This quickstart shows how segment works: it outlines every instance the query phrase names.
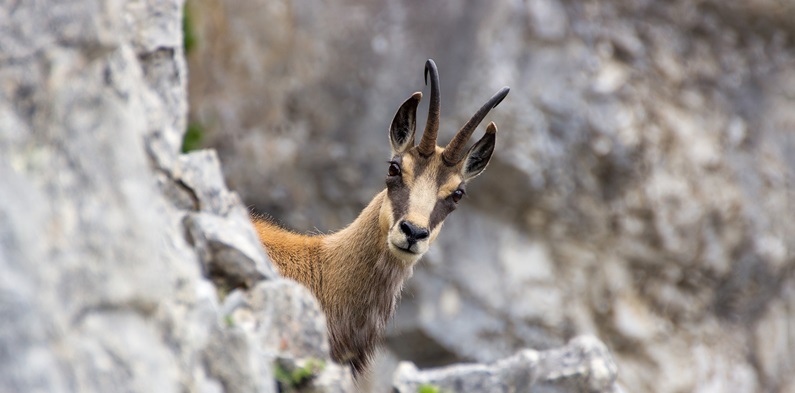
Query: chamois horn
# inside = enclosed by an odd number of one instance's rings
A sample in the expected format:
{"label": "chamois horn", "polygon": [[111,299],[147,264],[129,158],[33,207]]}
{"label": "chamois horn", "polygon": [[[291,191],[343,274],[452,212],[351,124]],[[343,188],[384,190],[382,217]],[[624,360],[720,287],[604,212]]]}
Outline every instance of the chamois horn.
{"label": "chamois horn", "polygon": [[501,89],[488,100],[457,133],[456,135],[445,148],[442,156],[446,164],[451,165],[455,165],[459,163],[463,157],[461,157],[463,149],[474,131],[491,109],[495,108],[507,95],[510,89],[506,86]]}
{"label": "chamois horn", "polygon": [[440,109],[439,76],[437,67],[432,59],[428,59],[426,63],[424,75],[427,86],[429,73],[430,74],[431,84],[431,92],[428,116],[425,129],[420,143],[417,148],[419,153],[424,156],[431,156],[435,151],[440,119]]}

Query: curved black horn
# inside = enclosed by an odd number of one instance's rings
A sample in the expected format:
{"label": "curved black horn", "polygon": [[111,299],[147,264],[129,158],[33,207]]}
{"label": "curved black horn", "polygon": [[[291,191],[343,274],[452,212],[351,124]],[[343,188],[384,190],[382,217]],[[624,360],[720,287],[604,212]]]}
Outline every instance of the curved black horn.
{"label": "curved black horn", "polygon": [[484,104],[458,132],[451,142],[446,146],[442,156],[446,164],[451,165],[455,165],[462,159],[461,154],[467,142],[474,131],[491,109],[495,108],[507,95],[509,91],[509,87],[503,87]]}
{"label": "curved black horn", "polygon": [[431,81],[431,92],[428,116],[424,133],[418,146],[418,150],[421,155],[426,156],[432,155],[435,151],[440,117],[440,104],[439,79],[438,70],[433,60],[428,59],[425,66],[425,81],[427,86],[429,73]]}

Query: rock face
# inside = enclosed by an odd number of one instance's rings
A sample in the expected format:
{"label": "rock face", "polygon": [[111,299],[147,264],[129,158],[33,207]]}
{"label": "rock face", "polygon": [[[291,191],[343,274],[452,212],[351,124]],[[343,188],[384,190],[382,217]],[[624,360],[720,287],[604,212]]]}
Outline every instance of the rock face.
{"label": "rock face", "polygon": [[793,276],[795,225],[792,220],[795,72],[791,34],[795,8],[777,1],[742,1],[729,6],[718,0],[658,2],[640,1],[587,2],[554,0],[381,3],[300,1],[221,2],[191,1],[198,46],[189,57],[192,120],[209,129],[208,145],[217,148],[230,186],[251,204],[298,230],[333,230],[346,225],[382,186],[388,156],[387,127],[399,103],[422,86],[422,64],[432,57],[441,68],[442,124],[439,142],[445,142],[493,91],[508,84],[512,93],[490,116],[500,127],[497,152],[489,169],[469,187],[469,198],[451,218],[410,282],[391,336],[392,355],[428,366],[459,360],[494,362],[527,347],[543,350],[560,346],[576,335],[591,334],[604,341],[619,365],[618,381],[630,391],[790,391],[795,388]]}
{"label": "rock face", "polygon": [[[176,1],[28,1],[2,5],[0,16],[0,186],[0,332],[0,392],[277,392],[278,361],[298,364],[310,360],[326,366],[311,370],[317,377],[303,382],[307,389],[324,392],[350,391],[353,384],[349,370],[330,364],[324,319],[312,295],[298,284],[278,279],[259,243],[238,196],[227,189],[214,151],[180,155],[187,108],[187,79],[181,30],[182,4]],[[261,322],[255,329],[245,324],[244,307]],[[284,380],[281,388],[289,389],[291,380]]]}
{"label": "rock face", "polygon": [[[410,284],[389,337],[387,355],[442,369],[420,370],[407,363],[372,379],[376,390],[414,391],[424,384],[455,390],[499,391],[532,387],[540,390],[785,392],[795,390],[795,291],[792,220],[795,72],[790,38],[795,10],[777,1],[650,2],[623,0],[607,4],[550,0],[434,3],[428,4],[297,1],[197,2],[189,4],[198,44],[190,59],[193,120],[207,129],[211,151],[180,154],[187,109],[187,73],[180,27],[181,1],[23,1],[3,5],[0,15],[0,263],[0,392],[348,392],[355,389],[349,370],[330,363],[324,319],[309,291],[277,276],[252,231],[242,199],[298,229],[330,230],[348,223],[381,187],[388,151],[386,130],[396,106],[422,85],[421,70],[426,58],[435,58],[442,74],[444,142],[497,87],[512,85],[512,95],[491,115],[501,128],[495,162],[469,189],[471,197],[451,219]],[[458,360],[482,364],[447,365]]]}

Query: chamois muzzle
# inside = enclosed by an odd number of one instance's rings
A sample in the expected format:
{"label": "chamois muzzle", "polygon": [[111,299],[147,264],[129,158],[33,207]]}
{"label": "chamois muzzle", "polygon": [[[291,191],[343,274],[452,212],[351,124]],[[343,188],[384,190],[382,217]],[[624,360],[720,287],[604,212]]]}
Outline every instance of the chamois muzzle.
{"label": "chamois muzzle", "polygon": [[400,223],[400,228],[401,232],[405,234],[407,242],[409,243],[409,247],[418,241],[428,238],[429,232],[427,229],[419,227],[405,220]]}

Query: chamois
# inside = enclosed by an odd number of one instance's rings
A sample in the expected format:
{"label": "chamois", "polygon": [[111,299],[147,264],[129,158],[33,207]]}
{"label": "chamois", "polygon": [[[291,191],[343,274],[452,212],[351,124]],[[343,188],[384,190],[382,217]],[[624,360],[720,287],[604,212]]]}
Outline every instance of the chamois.
{"label": "chamois", "polygon": [[412,275],[414,266],[437,236],[446,216],[454,210],[465,193],[465,184],[485,170],[494,150],[497,128],[493,121],[488,125],[485,135],[464,154],[464,147],[476,128],[491,109],[497,106],[509,92],[509,87],[504,87],[482,106],[462,128],[444,149],[436,145],[440,114],[439,76],[435,63],[429,59],[425,66],[425,81],[431,80],[431,95],[427,122],[420,144],[415,147],[416,111],[423,94],[417,91],[400,106],[390,126],[391,158],[387,169],[386,189],[375,196],[353,223],[338,232],[327,235],[301,235],[283,229],[264,218],[254,215],[252,221],[269,256],[282,276],[296,280],[312,291],[326,315],[333,359],[338,362],[351,365],[357,375],[363,371],[389,319],[393,314],[405,280]]}

